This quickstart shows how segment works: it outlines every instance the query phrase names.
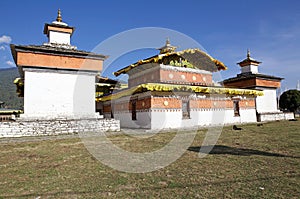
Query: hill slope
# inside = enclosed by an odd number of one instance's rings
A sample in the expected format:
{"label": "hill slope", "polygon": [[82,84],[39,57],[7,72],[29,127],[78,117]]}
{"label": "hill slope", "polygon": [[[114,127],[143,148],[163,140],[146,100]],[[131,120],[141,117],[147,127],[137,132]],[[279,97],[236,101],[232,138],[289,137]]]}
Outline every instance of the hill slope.
{"label": "hill slope", "polygon": [[15,78],[19,77],[19,73],[17,68],[11,68],[7,69],[1,69],[0,72],[0,101],[1,101],[5,102],[4,107],[6,108],[10,108],[23,109],[23,98],[18,97],[16,91],[16,87],[13,82],[15,79]]}

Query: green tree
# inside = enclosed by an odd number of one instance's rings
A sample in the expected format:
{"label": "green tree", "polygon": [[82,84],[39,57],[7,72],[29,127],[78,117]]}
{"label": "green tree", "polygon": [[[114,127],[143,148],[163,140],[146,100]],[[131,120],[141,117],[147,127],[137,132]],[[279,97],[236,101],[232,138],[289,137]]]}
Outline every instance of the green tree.
{"label": "green tree", "polygon": [[295,113],[295,112],[300,110],[300,91],[296,90],[289,90],[285,92],[280,96],[280,98],[279,105],[281,109],[286,110],[288,110]]}

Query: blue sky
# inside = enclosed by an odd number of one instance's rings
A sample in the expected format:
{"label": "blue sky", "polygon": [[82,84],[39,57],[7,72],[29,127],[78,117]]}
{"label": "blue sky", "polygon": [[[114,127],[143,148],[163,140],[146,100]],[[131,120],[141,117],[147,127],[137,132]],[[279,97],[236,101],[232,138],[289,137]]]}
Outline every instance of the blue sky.
{"label": "blue sky", "polygon": [[[9,47],[9,43],[26,45],[31,44],[40,45],[48,40],[43,33],[44,23],[49,23],[55,20],[58,7],[62,10],[63,21],[77,28],[72,38],[72,44],[83,50],[91,51],[102,42],[115,35],[131,29],[147,27],[157,27],[170,29],[184,34],[196,41],[211,55],[225,63],[228,67],[227,71],[221,72],[222,78],[234,77],[240,70],[236,63],[245,58],[247,49],[251,50],[252,57],[263,62],[260,66],[260,73],[278,76],[285,78],[282,84],[282,88],[295,88],[297,82],[300,78],[300,0],[279,0],[275,1],[261,0],[244,1],[240,0],[210,0],[160,1],[156,0],[146,1],[120,1],[88,1],[11,1],[5,0],[0,3],[0,17],[2,21],[0,31],[0,68],[14,67]],[[111,68],[116,70],[146,56],[150,56],[157,51],[153,49],[147,49],[141,52],[133,52],[114,61]],[[166,32],[157,41],[153,41],[153,45],[159,47],[163,45],[166,38]],[[103,54],[108,55],[111,50],[101,49]],[[173,44],[183,47],[175,38]]]}

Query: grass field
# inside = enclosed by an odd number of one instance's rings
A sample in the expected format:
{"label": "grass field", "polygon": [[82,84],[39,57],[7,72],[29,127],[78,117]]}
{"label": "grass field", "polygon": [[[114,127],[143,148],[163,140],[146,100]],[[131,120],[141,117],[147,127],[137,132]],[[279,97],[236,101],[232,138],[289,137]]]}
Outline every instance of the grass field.
{"label": "grass field", "polygon": [[[242,125],[242,131],[235,131],[225,126],[215,148],[204,158],[198,158],[198,152],[207,130],[198,130],[193,143],[179,159],[168,166],[154,172],[136,174],[132,173],[120,172],[102,164],[89,153],[80,139],[75,136],[65,137],[53,137],[45,139],[29,138],[0,139],[0,198],[132,198],[300,198],[300,121],[283,121],[267,123],[260,127],[255,124]],[[155,150],[163,146],[173,138],[175,132],[157,134],[149,138],[144,138],[143,136],[131,137],[124,135],[111,135],[110,139],[117,145],[129,151],[142,152]]]}

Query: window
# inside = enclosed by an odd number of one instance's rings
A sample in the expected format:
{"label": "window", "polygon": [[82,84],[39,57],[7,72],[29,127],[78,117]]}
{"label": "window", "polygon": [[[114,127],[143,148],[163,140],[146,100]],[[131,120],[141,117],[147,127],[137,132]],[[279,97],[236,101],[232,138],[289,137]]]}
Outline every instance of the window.
{"label": "window", "polygon": [[137,120],[136,113],[136,108],[137,100],[132,100],[131,103],[131,108],[132,116],[132,120]]}
{"label": "window", "polygon": [[189,119],[190,117],[190,109],[189,105],[190,107],[189,102],[189,100],[182,100],[182,118],[185,119]]}
{"label": "window", "polygon": [[114,118],[114,105],[112,100],[111,102],[111,111],[110,115],[111,113],[111,118]]}
{"label": "window", "polygon": [[240,112],[239,108],[240,110],[239,105],[239,100],[234,100],[233,103],[234,112],[234,116],[236,117],[240,116]]}
{"label": "window", "polygon": [[114,118],[114,114],[112,109],[111,112],[111,118]]}

